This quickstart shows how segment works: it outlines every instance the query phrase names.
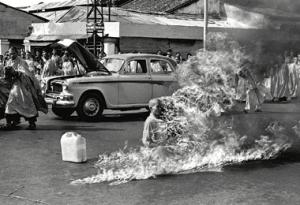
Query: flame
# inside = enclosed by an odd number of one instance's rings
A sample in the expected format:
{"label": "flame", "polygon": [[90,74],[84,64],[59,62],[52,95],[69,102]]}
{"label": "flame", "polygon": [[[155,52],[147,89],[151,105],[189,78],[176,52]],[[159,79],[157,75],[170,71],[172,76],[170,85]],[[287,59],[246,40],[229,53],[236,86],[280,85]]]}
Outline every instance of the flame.
{"label": "flame", "polygon": [[[179,81],[182,87],[171,96],[159,98],[163,103],[161,118],[165,123],[163,133],[166,133],[163,140],[165,144],[152,148],[141,147],[134,149],[124,149],[108,154],[100,154],[98,162],[94,165],[98,170],[98,174],[90,177],[73,181],[72,184],[79,184],[109,182],[111,185],[115,185],[133,180],[146,179],[158,176],[164,174],[182,174],[212,170],[219,170],[226,165],[239,163],[251,160],[266,160],[275,157],[283,151],[290,147],[292,143],[284,132],[284,127],[278,122],[272,122],[266,129],[267,135],[261,135],[256,139],[252,137],[242,136],[232,129],[231,121],[220,121],[219,116],[224,112],[231,109],[234,105],[235,90],[234,89],[234,77],[237,72],[242,61],[248,58],[241,48],[233,42],[224,42],[219,40],[214,42],[221,42],[221,46],[215,46],[216,50],[209,51],[204,53],[200,52],[189,61],[180,66],[178,71]],[[295,130],[300,131],[299,125]]]}

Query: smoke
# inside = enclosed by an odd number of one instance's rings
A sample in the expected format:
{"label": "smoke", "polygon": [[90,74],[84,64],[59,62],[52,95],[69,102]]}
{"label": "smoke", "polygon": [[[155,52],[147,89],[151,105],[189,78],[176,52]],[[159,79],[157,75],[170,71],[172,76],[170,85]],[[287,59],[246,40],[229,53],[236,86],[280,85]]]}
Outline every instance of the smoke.
{"label": "smoke", "polygon": [[[71,184],[79,184],[109,182],[113,185],[127,182],[133,180],[146,179],[164,174],[182,174],[212,170],[220,170],[227,165],[240,163],[251,160],[266,160],[274,158],[291,146],[292,142],[286,134],[283,126],[278,122],[271,122],[264,132],[257,136],[242,135],[235,131],[231,120],[221,120],[220,115],[225,112],[229,112],[235,104],[234,76],[239,71],[241,63],[247,59],[251,59],[236,42],[230,40],[225,36],[217,34],[210,39],[209,50],[205,53],[200,51],[191,59],[179,67],[178,74],[178,79],[182,88],[176,91],[172,96],[160,98],[161,106],[161,118],[165,123],[160,130],[163,134],[160,145],[150,149],[145,147],[124,149],[108,154],[101,154],[95,166],[98,170],[98,175],[74,181]],[[300,124],[293,129],[299,133]]]}

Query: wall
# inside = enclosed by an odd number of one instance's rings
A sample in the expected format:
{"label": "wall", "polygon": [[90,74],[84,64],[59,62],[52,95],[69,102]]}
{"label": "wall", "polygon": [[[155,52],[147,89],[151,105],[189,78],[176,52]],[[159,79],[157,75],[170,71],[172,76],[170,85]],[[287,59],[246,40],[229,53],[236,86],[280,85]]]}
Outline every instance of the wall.
{"label": "wall", "polygon": [[0,38],[9,39],[25,39],[23,38],[27,35],[28,29],[28,28],[31,24],[32,23],[41,23],[45,21],[41,19],[32,15],[28,14],[25,12],[5,6],[5,5],[0,3]]}
{"label": "wall", "polygon": [[195,40],[173,39],[169,39],[147,38],[138,38],[122,37],[119,44],[120,50],[123,53],[133,52],[148,53],[156,53],[159,49],[163,52],[165,52],[170,48],[173,50],[174,56],[176,52],[179,52],[185,57],[187,53],[195,53],[195,52],[203,47],[202,41],[200,40]]}

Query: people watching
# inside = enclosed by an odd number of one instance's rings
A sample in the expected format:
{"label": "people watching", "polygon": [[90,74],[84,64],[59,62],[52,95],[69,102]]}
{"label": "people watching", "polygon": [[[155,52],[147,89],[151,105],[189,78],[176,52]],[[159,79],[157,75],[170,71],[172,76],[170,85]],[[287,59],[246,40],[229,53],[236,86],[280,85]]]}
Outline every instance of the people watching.
{"label": "people watching", "polygon": [[4,75],[4,56],[2,55],[0,55],[0,77],[3,77]]}
{"label": "people watching", "polygon": [[30,71],[32,74],[33,75],[35,75],[36,70],[34,61],[32,56],[30,52],[28,51],[27,50],[25,60],[28,66]]}
{"label": "people watching", "polygon": [[182,62],[183,60],[181,55],[180,52],[177,52],[175,55],[175,60],[177,64],[183,63]]}
{"label": "people watching", "polygon": [[76,72],[74,68],[74,65],[68,52],[69,51],[65,51],[63,57],[62,56],[63,62],[62,67],[63,75],[67,76],[76,75]]}
{"label": "people watching", "polygon": [[192,56],[192,54],[191,53],[187,53],[186,58],[186,60],[189,60]]}
{"label": "people watching", "polygon": [[173,54],[173,53],[172,49],[168,49],[167,51],[167,55],[166,56],[172,59],[174,59]]}
{"label": "people watching", "polygon": [[59,72],[59,71],[56,66],[54,62],[54,60],[50,59],[47,53],[45,52],[43,52],[43,58],[44,66],[42,70],[41,77],[42,78],[48,77],[50,76],[54,76],[58,74]]}

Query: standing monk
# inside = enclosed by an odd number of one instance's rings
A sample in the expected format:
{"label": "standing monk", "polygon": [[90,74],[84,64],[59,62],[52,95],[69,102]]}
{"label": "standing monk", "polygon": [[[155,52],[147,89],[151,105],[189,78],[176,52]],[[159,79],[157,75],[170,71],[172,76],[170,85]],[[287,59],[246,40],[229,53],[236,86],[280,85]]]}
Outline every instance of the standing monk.
{"label": "standing monk", "polygon": [[251,63],[247,61],[247,62],[244,63],[240,72],[239,71],[239,76],[243,78],[247,81],[247,85],[248,85],[246,93],[246,105],[244,109],[244,112],[247,113],[254,108],[255,110],[255,112],[261,112],[261,105],[263,104],[265,95],[264,91],[263,86],[258,83],[255,78],[254,75],[250,69]]}
{"label": "standing monk", "polygon": [[20,117],[24,117],[29,123],[28,129],[35,129],[36,125],[35,123],[38,115],[38,111],[42,111],[47,114],[47,106],[41,93],[41,89],[38,83],[33,74],[29,71],[28,66],[25,61],[20,58],[17,54],[17,48],[13,47],[9,49],[10,59],[7,64],[5,71],[5,76],[8,81],[12,83],[12,87],[9,94],[8,100],[6,105],[5,112],[7,123],[6,128],[14,128],[19,121]]}
{"label": "standing monk", "polygon": [[288,56],[286,57],[284,62],[281,66],[278,72],[278,95],[279,101],[287,101],[289,96],[290,96],[289,85],[289,70],[288,66],[290,62],[290,58]]}
{"label": "standing monk", "polygon": [[298,61],[297,57],[293,57],[293,61],[288,66],[288,76],[289,74],[288,80],[288,84],[289,92],[288,101],[292,100],[290,99],[296,97],[297,89],[298,78],[296,68]]}

